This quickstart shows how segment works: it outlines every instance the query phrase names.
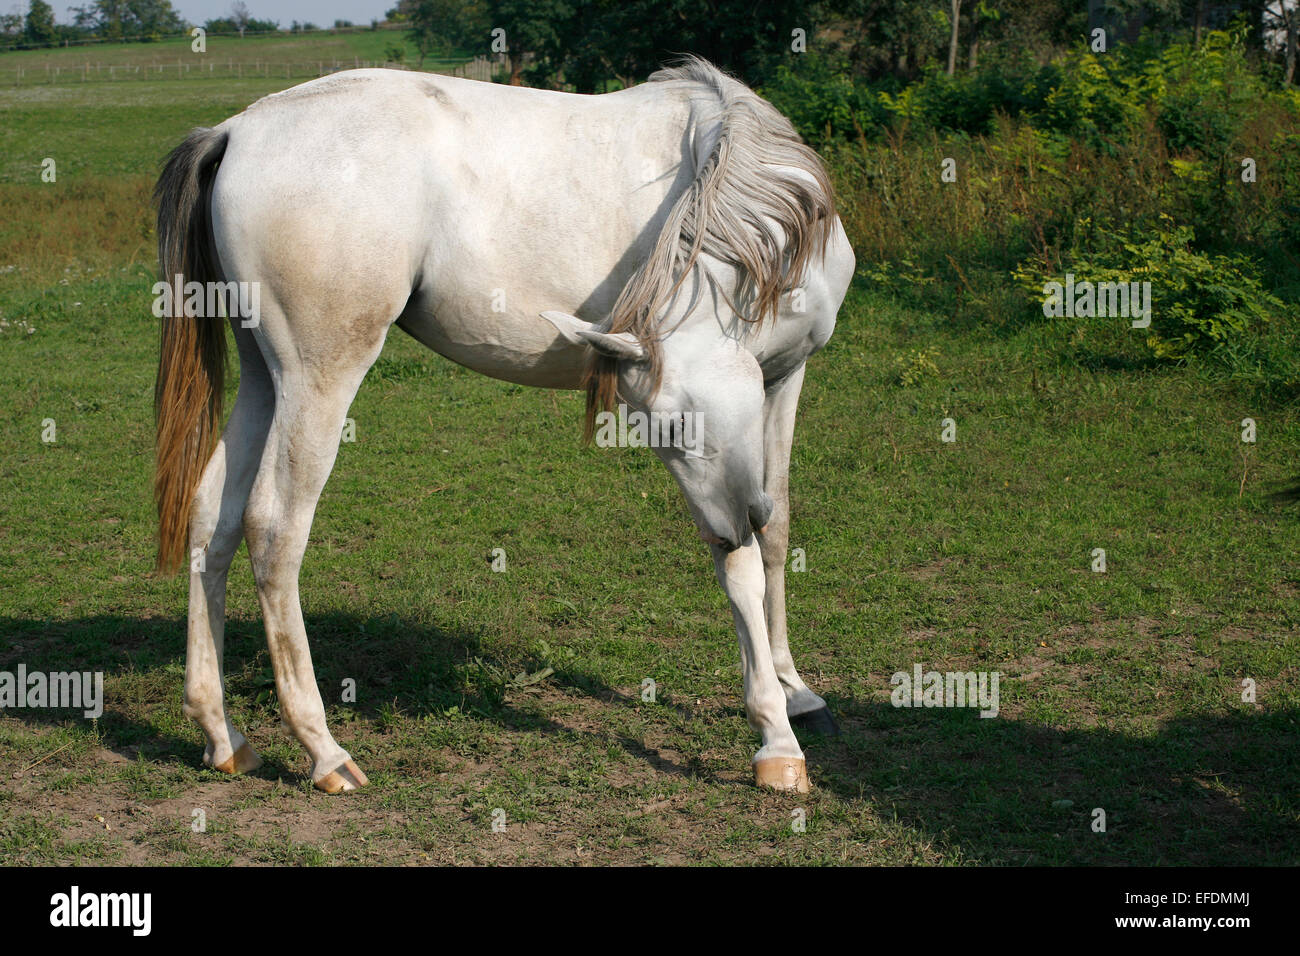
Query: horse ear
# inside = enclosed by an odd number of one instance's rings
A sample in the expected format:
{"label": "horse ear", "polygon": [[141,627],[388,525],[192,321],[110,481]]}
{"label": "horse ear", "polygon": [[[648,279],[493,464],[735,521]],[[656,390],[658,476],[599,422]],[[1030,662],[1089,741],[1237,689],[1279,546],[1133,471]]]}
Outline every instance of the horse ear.
{"label": "horse ear", "polygon": [[556,311],[544,311],[539,314],[556,328],[562,338],[576,346],[586,346],[586,341],[581,337],[580,332],[593,329],[593,325],[567,313]]}
{"label": "horse ear", "polygon": [[634,361],[645,359],[646,355],[644,348],[632,333],[612,333],[600,331],[592,324],[566,313],[555,311],[547,311],[539,314],[554,326],[562,338],[575,345],[589,345],[602,354],[618,359]]}
{"label": "horse ear", "polygon": [[579,333],[584,341],[602,354],[616,359],[638,361],[646,358],[646,351],[637,338],[631,332],[615,333],[600,332],[593,330],[584,330]]}

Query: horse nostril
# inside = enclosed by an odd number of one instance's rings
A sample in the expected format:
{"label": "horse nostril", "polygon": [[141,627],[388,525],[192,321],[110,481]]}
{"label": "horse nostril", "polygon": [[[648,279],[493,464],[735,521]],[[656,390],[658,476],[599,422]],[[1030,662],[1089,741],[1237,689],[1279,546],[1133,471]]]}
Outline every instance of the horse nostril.
{"label": "horse nostril", "polygon": [[765,493],[760,493],[757,501],[748,508],[748,515],[751,526],[756,530],[760,531],[767,526],[774,509],[774,504],[771,498]]}

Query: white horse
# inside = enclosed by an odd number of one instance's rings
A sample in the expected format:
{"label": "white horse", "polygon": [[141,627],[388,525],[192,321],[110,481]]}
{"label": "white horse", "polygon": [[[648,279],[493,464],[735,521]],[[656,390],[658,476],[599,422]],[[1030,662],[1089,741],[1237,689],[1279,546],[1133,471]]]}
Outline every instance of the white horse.
{"label": "white horse", "polygon": [[837,730],[824,701],[801,681],[788,648],[783,586],[789,523],[787,476],[796,408],[808,357],[827,342],[855,267],[823,166],[779,113],[750,90],[703,61],[689,60],[635,88],[594,97],[516,88],[412,72],[363,70],[334,74],[267,97],[212,129],[197,128],[170,156],[157,187],[160,260],[168,281],[259,283],[258,322],[230,314],[241,370],[236,406],[218,440],[226,317],[188,314],[178,296],[163,319],[156,396],[161,571],[191,562],[184,710],[206,734],[205,764],[230,774],[252,770],[261,762],[225,714],[222,657],[227,571],[241,537],[247,538],[284,721],[311,755],[313,784],[330,794],[363,786],[367,778],[328,730],[299,604],[298,577],[319,495],[334,463],[348,406],[394,324],[447,358],[495,378],[544,388],[588,388],[588,419],[617,400],[673,423],[686,413],[699,415],[699,448],[655,448],[684,494],[731,604],[740,646],[748,722],[763,738],[752,765],[759,785],[807,792],[806,764],[791,721],[827,733]]}

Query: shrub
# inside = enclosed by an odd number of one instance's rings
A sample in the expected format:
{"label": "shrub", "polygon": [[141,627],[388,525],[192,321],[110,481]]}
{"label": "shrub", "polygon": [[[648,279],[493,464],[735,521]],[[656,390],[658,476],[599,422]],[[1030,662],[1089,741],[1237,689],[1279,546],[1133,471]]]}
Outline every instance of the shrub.
{"label": "shrub", "polygon": [[[1261,285],[1256,264],[1246,257],[1210,255],[1193,250],[1194,231],[1189,226],[1178,226],[1166,215],[1160,228],[1151,233],[1126,233],[1106,228],[1076,230],[1080,236],[1090,233],[1095,236],[1091,250],[1072,250],[1065,266],[1080,280],[1095,282],[1151,282],[1151,323],[1144,340],[1155,358],[1177,360],[1224,346],[1231,348],[1218,354],[1229,355],[1243,339],[1265,333],[1268,323],[1287,314],[1287,306]],[[1045,281],[1062,279],[1039,263],[1028,262],[1015,269],[1013,277],[1031,297],[1040,298]]]}
{"label": "shrub", "polygon": [[[953,77],[932,69],[907,87],[863,85],[831,61],[802,57],[765,91],[823,151],[837,189],[837,204],[864,280],[975,329],[1009,328],[1036,321],[1044,281],[1070,272],[1093,281],[1152,281],[1153,327],[1141,335],[1124,323],[1100,323],[1071,333],[1094,339],[1091,347],[1138,353],[1144,361],[1180,361],[1196,355],[1231,379],[1277,397],[1300,397],[1300,335],[1287,331],[1300,291],[1300,91],[1274,89],[1248,58],[1242,29],[1207,33],[1200,45],[1149,39],[1098,56],[1080,49],[1043,66],[993,62]],[[944,182],[939,174],[946,159],[955,162],[956,182]]]}
{"label": "shrub", "polygon": [[887,118],[888,113],[875,94],[865,85],[856,84],[848,74],[845,66],[817,53],[806,53],[797,58],[797,69],[784,64],[778,67],[775,79],[761,90],[761,94],[788,117],[805,140],[818,146],[846,140],[859,140],[876,137]]}

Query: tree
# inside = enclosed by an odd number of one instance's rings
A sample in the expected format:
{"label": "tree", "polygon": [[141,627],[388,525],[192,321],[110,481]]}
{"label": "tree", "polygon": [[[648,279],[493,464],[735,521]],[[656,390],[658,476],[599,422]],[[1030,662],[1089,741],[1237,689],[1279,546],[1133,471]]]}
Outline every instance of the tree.
{"label": "tree", "polygon": [[17,45],[22,39],[24,35],[24,18],[16,7],[14,12],[9,14],[0,14],[0,48],[9,48]]}
{"label": "tree", "polygon": [[1265,26],[1281,33],[1284,38],[1285,47],[1283,84],[1290,87],[1295,81],[1297,57],[1297,45],[1300,40],[1300,6],[1293,0],[1275,0],[1264,7]]}
{"label": "tree", "polygon": [[174,8],[169,0],[131,0],[126,5],[128,13],[127,22],[133,35],[151,36],[186,32],[187,24]]}
{"label": "tree", "polygon": [[55,26],[53,10],[50,4],[42,0],[31,0],[28,13],[26,17],[24,34],[27,42],[37,44],[48,44],[53,42],[55,35]]}
{"label": "tree", "polygon": [[[240,33],[240,29],[232,17],[225,17],[206,20],[203,26],[208,35],[232,35]],[[251,16],[244,27],[246,32],[255,33],[272,33],[279,30],[279,21],[259,20]]]}
{"label": "tree", "polygon": [[482,4],[475,0],[401,0],[398,6],[388,11],[386,17],[389,21],[409,24],[407,38],[416,46],[421,66],[426,57],[435,52],[473,45],[481,41],[487,30]]}
{"label": "tree", "polygon": [[975,0],[974,5],[969,9],[966,35],[968,48],[968,69],[975,70],[977,66],[978,56],[981,43],[990,35],[994,29],[999,29],[998,25],[1004,16],[1003,6],[1008,4],[1008,0]]}
{"label": "tree", "polygon": [[938,4],[922,4],[907,0],[832,0],[825,15],[844,36],[845,53],[853,72],[870,80],[888,76],[904,79],[916,78],[926,64],[936,61],[943,56],[952,34],[951,18]]}
{"label": "tree", "polygon": [[73,16],[73,28],[80,32],[91,32],[98,36],[114,39],[126,37],[155,36],[184,32],[187,25],[168,0],[97,0],[92,4],[69,8]]}
{"label": "tree", "polygon": [[700,55],[755,86],[774,76],[777,66],[801,55],[794,52],[795,30],[800,30],[807,43],[814,43],[821,9],[810,0],[711,0],[708,16],[699,16],[699,0],[575,0],[571,17],[559,24],[555,41],[532,49],[539,59],[529,77],[540,78],[544,71],[563,75],[565,81],[581,91],[591,92],[612,76],[625,86],[644,79],[652,72],[686,52]]}
{"label": "tree", "polygon": [[245,3],[241,0],[237,0],[232,5],[230,18],[234,24],[240,37],[243,38],[251,17],[250,11]]}
{"label": "tree", "polygon": [[[567,33],[566,26],[576,9],[565,0],[486,0],[487,16],[490,31],[503,30],[505,51],[510,62],[510,85],[522,85],[523,62],[527,53],[542,54],[555,51],[561,46],[561,37]],[[485,36],[482,41],[489,42],[489,37]]]}
{"label": "tree", "polygon": [[947,69],[947,75],[952,76],[955,72],[959,34],[959,26],[962,0],[951,0],[951,22]]}
{"label": "tree", "polygon": [[397,6],[386,12],[386,19],[392,22],[408,24],[407,38],[416,46],[421,66],[425,58],[435,52],[478,45],[482,42],[487,30],[484,8],[480,0],[400,0]]}

